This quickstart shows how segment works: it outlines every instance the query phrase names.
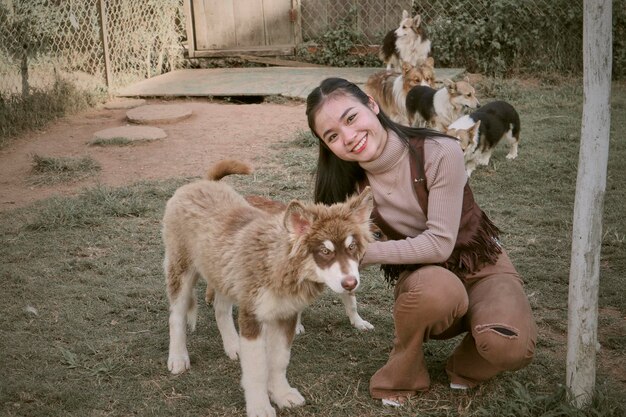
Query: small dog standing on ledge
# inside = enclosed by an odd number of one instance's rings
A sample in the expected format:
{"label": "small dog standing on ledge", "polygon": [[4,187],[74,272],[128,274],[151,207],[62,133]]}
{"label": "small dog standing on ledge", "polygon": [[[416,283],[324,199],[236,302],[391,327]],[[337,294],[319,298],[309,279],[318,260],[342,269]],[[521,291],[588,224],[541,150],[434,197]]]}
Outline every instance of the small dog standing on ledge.
{"label": "small dog standing on ledge", "polygon": [[431,53],[431,42],[428,38],[425,30],[421,24],[421,18],[418,13],[412,18],[407,11],[403,9],[402,18],[397,29],[389,31],[385,36],[379,52],[379,57],[386,66],[387,70],[394,68],[400,70],[402,62],[406,62],[416,67],[424,63]]}

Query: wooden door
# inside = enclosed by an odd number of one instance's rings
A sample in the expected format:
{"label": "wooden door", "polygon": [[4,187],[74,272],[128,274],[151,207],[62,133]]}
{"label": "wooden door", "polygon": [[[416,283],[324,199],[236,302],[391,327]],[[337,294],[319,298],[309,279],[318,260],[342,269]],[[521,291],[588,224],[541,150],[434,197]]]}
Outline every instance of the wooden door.
{"label": "wooden door", "polygon": [[206,57],[231,56],[240,54],[261,55],[291,55],[300,38],[300,0],[185,0],[185,8],[190,57]]}

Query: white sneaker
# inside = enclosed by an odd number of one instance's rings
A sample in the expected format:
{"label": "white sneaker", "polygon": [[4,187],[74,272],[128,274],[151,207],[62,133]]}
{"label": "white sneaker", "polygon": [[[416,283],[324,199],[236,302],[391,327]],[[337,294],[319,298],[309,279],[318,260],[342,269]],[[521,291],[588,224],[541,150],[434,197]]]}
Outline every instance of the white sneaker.
{"label": "white sneaker", "polygon": [[382,405],[384,406],[397,407],[401,407],[404,405],[400,402],[395,400],[389,399],[382,399]]}
{"label": "white sneaker", "polygon": [[466,390],[470,387],[464,384],[450,383],[450,388],[456,390]]}

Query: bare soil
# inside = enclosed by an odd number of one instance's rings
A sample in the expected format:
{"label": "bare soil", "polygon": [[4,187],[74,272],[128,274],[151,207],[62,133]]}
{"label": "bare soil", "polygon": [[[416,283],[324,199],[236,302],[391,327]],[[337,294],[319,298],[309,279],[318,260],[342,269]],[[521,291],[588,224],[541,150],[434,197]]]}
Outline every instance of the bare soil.
{"label": "bare soil", "polygon": [[[307,129],[304,104],[296,102],[284,104],[263,103],[259,104],[234,104],[201,100],[171,100],[165,102],[188,107],[194,112],[191,117],[175,123],[152,125],[164,129],[169,137],[165,139],[134,144],[130,146],[89,146],[95,132],[105,129],[129,124],[126,118],[127,110],[96,108],[63,118],[49,125],[45,130],[27,133],[0,151],[0,210],[22,207],[37,200],[57,195],[72,195],[84,188],[98,184],[113,186],[121,186],[144,180],[200,176],[213,162],[226,158],[235,158],[250,161],[271,153],[270,145],[292,138],[297,131]],[[76,182],[51,185],[33,185],[32,165],[34,154],[44,157],[60,157],[75,158],[90,156],[102,167],[100,171],[86,179]],[[146,104],[160,104],[166,101],[149,99]]]}

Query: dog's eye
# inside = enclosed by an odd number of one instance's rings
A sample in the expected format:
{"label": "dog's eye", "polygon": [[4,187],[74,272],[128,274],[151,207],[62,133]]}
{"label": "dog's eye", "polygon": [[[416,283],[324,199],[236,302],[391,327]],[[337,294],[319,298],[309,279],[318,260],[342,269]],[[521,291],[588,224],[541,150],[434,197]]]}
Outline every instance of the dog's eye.
{"label": "dog's eye", "polygon": [[357,247],[356,243],[354,242],[353,242],[348,246],[348,250],[351,251],[355,251]]}
{"label": "dog's eye", "polygon": [[327,256],[331,254],[332,253],[331,250],[324,246],[320,248],[320,253],[325,256]]}

